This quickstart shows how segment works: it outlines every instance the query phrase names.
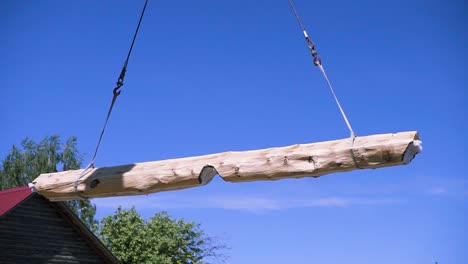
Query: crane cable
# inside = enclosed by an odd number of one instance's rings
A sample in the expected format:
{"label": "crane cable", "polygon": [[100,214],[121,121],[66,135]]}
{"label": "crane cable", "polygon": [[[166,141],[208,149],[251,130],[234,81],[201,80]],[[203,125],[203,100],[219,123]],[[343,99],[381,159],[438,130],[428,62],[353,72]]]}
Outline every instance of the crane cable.
{"label": "crane cable", "polygon": [[134,34],[126,59],[124,63],[121,71],[116,83],[116,87],[113,90],[113,95],[111,103],[102,129],[95,149],[94,154],[90,162],[82,172],[76,179],[74,183],[74,191],[82,198],[86,198],[81,195],[77,190],[78,184],[79,179],[85,175],[90,169],[94,168],[94,164],[99,148],[111,114],[118,96],[121,94],[121,88],[124,84],[124,80],[127,69],[128,64],[139,29],[147,6],[148,0],[145,0],[145,2],[140,16],[139,21]]}
{"label": "crane cable", "polygon": [[[125,61],[120,74],[116,83],[116,86],[113,90],[113,97],[102,129],[100,135],[93,157],[87,166],[77,178],[74,183],[74,191],[82,198],[86,198],[79,193],[77,189],[79,179],[87,173],[90,169],[94,168],[94,163],[109,119],[116,101],[121,92],[120,89],[124,84],[124,80],[128,64],[139,29],[144,15],[148,0],[145,1],[135,33]],[[352,144],[354,144],[355,134],[347,117],[336,95],[323,67],[322,62],[320,57],[315,49],[315,45],[308,35],[291,0],[288,0],[292,10],[303,33],[306,41],[307,46],[311,52],[314,65],[319,67],[326,81],[344,120],[350,132],[352,140]],[[353,154],[353,159],[357,166],[357,164]]]}
{"label": "crane cable", "polygon": [[324,77],[333,96],[337,105],[346,124],[350,132],[350,136],[354,143],[354,139],[356,136],[348,119],[339,101],[329,80],[323,67],[321,59],[316,50],[314,42],[310,38],[307,33],[292,2],[292,0],[288,0],[288,1],[293,12],[302,31],[306,41],[307,46],[311,52],[313,58],[313,62],[315,66],[319,67]]}

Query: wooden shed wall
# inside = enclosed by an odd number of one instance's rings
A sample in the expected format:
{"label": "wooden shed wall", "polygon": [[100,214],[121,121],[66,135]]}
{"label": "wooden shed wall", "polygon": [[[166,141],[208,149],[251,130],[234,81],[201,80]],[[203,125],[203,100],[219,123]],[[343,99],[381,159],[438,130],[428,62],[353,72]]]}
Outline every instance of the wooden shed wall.
{"label": "wooden shed wall", "polygon": [[40,195],[33,194],[11,211],[0,218],[0,263],[63,263],[67,264],[76,263],[109,263],[109,260],[97,254],[96,249],[89,244],[83,234],[80,234],[64,216],[60,214],[53,204]]}

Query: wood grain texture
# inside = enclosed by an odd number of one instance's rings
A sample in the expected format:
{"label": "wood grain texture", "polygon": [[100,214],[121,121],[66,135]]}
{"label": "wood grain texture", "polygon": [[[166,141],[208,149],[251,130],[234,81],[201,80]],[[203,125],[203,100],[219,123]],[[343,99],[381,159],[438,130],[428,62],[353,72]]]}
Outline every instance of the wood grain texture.
{"label": "wood grain texture", "polygon": [[37,192],[53,201],[78,199],[82,197],[90,198],[145,194],[157,192],[175,190],[205,185],[217,174],[227,182],[240,182],[264,180],[275,180],[287,178],[318,177],[329,173],[350,171],[357,169],[377,168],[408,164],[422,150],[417,131],[390,134],[383,134],[366,136],[308,144],[300,144],[283,147],[237,152],[229,152],[193,157],[138,163],[118,166],[90,169],[78,182],[78,194],[74,189],[74,183],[81,170],[42,174],[32,183]]}

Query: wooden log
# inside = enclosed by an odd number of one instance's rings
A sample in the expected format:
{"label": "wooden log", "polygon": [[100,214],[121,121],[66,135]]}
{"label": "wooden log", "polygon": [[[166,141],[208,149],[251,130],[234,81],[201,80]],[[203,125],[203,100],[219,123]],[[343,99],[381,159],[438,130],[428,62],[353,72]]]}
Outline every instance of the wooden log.
{"label": "wooden log", "polygon": [[83,197],[90,198],[145,194],[200,186],[209,183],[215,175],[219,174],[227,182],[239,182],[263,180],[275,180],[287,178],[318,177],[329,173],[349,171],[357,169],[374,168],[408,164],[422,150],[417,131],[390,134],[384,134],[367,136],[331,141],[307,144],[300,144],[284,147],[237,152],[229,152],[193,157],[139,163],[117,166],[91,169],[77,181],[77,191],[75,191],[74,183],[83,170],[66,171],[62,172],[41,174],[31,185],[42,195],[53,201],[79,199]]}

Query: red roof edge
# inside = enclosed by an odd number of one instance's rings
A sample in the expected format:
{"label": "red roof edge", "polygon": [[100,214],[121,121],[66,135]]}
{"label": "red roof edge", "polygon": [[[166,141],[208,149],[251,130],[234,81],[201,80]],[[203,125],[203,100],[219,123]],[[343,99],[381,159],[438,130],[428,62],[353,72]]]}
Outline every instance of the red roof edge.
{"label": "red roof edge", "polygon": [[28,186],[21,186],[23,187],[18,187],[0,191],[0,216],[2,216],[8,212],[28,197],[34,193],[31,190]]}

